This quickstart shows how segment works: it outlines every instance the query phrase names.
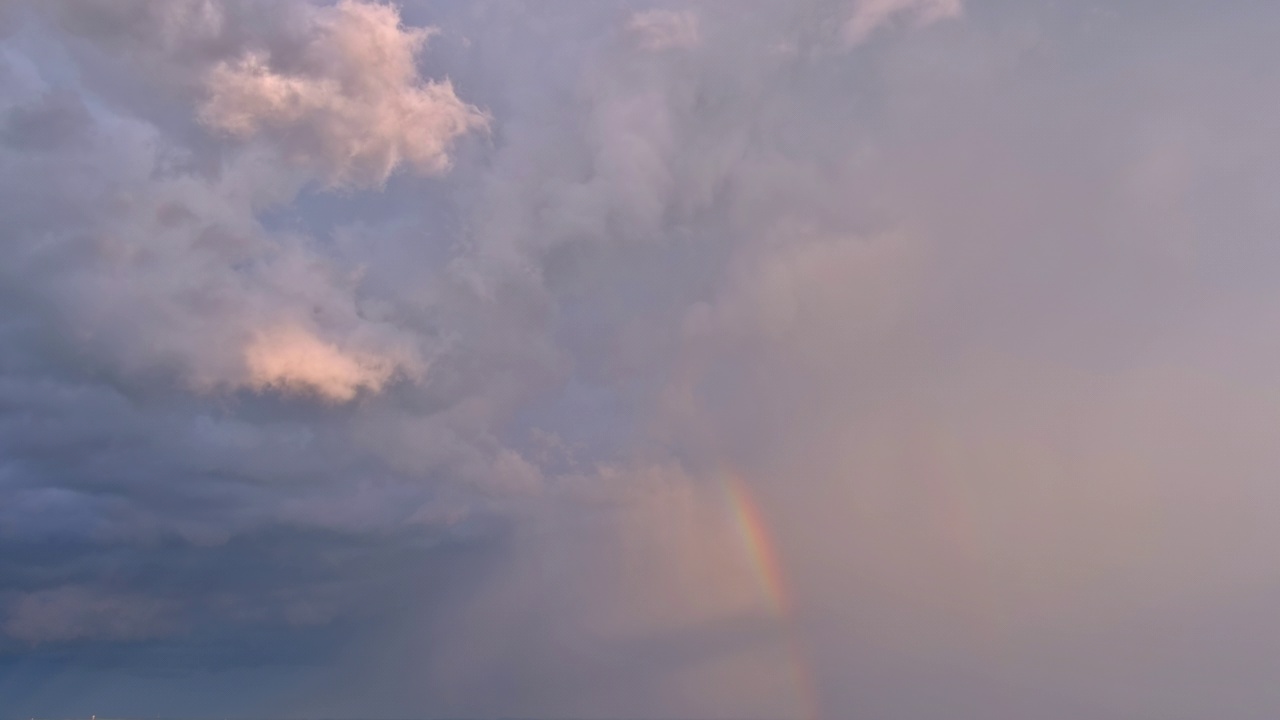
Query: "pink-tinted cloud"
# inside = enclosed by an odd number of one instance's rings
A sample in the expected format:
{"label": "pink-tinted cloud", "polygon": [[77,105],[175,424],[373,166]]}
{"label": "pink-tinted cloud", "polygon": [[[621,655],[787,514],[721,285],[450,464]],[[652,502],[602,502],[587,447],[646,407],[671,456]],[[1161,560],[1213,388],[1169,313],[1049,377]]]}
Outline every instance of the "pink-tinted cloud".
{"label": "pink-tinted cloud", "polygon": [[361,389],[378,392],[391,377],[397,366],[393,359],[361,353],[347,353],[295,326],[259,333],[245,349],[245,360],[248,372],[247,385],[258,390],[276,389],[286,392],[315,393],[326,399],[339,402],[351,400]]}
{"label": "pink-tinted cloud", "polygon": [[851,45],[862,44],[881,28],[903,17],[914,25],[926,25],[940,20],[959,17],[963,11],[962,0],[857,0],[842,30],[845,41]]}
{"label": "pink-tinted cloud", "polygon": [[404,27],[394,6],[354,0],[343,0],[335,6],[313,10],[301,60],[290,66],[264,53],[251,51],[241,58],[220,63],[210,71],[200,117],[209,127],[243,139],[261,137],[278,146],[289,161],[314,169],[326,183],[337,186],[377,186],[402,165],[422,174],[439,174],[450,167],[450,148],[461,135],[488,127],[487,115],[458,98],[449,80],[424,80],[419,73],[415,58],[432,34],[430,29]]}
{"label": "pink-tinted cloud", "polygon": [[627,31],[642,49],[655,52],[666,50],[695,48],[700,42],[699,20],[695,10],[684,10],[680,11],[656,9],[638,12],[630,17],[626,25]]}

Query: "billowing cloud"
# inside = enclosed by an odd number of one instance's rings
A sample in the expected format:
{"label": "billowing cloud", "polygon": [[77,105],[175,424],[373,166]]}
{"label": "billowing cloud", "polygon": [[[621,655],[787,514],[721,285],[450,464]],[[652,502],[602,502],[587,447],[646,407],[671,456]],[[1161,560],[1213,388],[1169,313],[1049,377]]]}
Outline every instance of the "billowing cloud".
{"label": "billowing cloud", "polygon": [[1273,717],[1279,181],[1266,76],[1278,10],[955,2],[8,2],[0,41],[0,698],[22,716]]}
{"label": "billowing cloud", "polygon": [[379,185],[402,163],[421,173],[438,174],[450,166],[449,148],[458,137],[488,125],[483,112],[459,99],[450,81],[424,81],[419,74],[415,58],[432,33],[427,29],[402,27],[397,10],[389,5],[343,0],[335,6],[314,10],[301,56],[282,69],[279,60],[259,51],[219,64],[209,72],[206,98],[199,115],[208,126],[247,139],[260,134],[281,147],[287,159],[313,168],[332,185]]}

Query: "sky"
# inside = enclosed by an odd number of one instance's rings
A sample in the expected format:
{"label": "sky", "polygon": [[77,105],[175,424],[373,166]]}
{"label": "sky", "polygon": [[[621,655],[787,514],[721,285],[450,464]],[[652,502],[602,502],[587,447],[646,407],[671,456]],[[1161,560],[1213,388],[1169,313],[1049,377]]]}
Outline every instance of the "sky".
{"label": "sky", "polygon": [[1280,96],[1275,92],[1280,4],[1259,0],[701,0],[336,0],[0,0],[0,717],[749,719],[754,720],[1247,720],[1280,714],[1280,573],[1274,550],[1280,542]]}

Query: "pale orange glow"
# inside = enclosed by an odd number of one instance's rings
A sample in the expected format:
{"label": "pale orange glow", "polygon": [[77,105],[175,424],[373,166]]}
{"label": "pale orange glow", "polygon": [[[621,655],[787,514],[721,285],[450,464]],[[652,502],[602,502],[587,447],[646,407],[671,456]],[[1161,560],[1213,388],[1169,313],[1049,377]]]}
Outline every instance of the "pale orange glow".
{"label": "pale orange glow", "polygon": [[300,328],[286,328],[274,332],[260,334],[246,349],[245,356],[250,386],[259,389],[273,388],[293,392],[313,393],[331,401],[344,402],[352,400],[361,388],[377,392],[392,375],[395,365],[386,358],[364,354],[347,353]]}

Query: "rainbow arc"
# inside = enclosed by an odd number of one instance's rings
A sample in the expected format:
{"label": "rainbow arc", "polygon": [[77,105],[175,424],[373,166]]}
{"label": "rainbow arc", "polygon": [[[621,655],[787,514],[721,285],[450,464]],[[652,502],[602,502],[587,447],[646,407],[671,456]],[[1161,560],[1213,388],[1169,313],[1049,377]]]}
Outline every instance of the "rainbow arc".
{"label": "rainbow arc", "polygon": [[787,648],[800,720],[821,720],[820,702],[817,686],[797,624],[792,596],[769,523],[748,484],[736,472],[725,470],[720,473],[737,527],[757,577],[773,611],[783,625],[787,638]]}

